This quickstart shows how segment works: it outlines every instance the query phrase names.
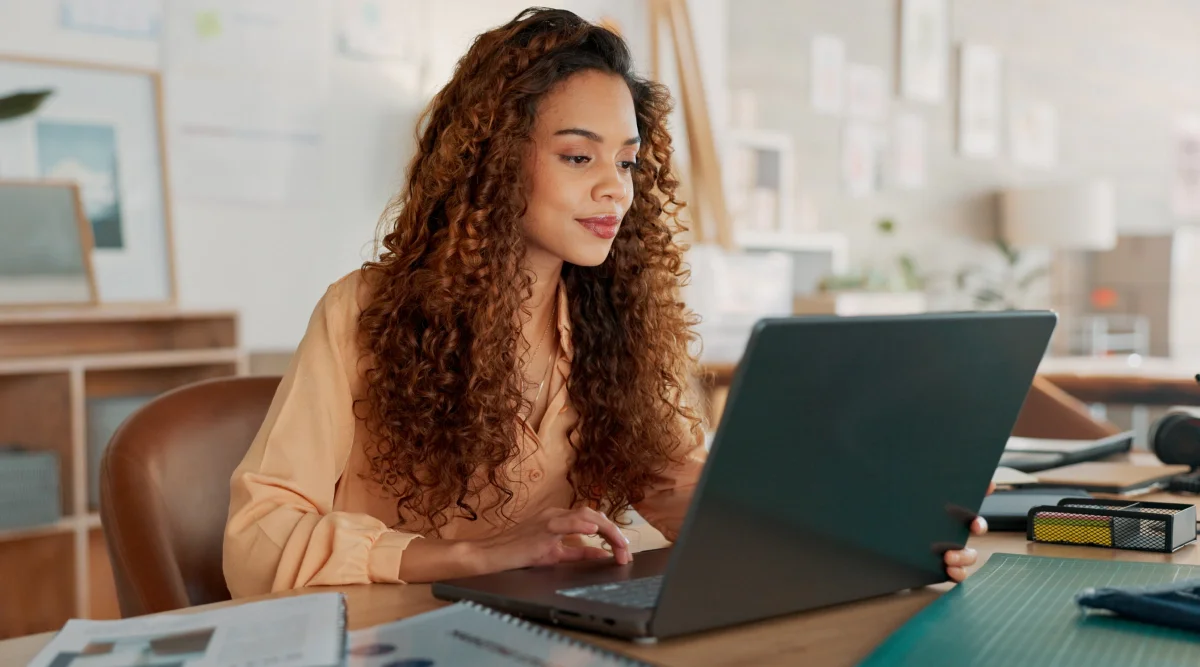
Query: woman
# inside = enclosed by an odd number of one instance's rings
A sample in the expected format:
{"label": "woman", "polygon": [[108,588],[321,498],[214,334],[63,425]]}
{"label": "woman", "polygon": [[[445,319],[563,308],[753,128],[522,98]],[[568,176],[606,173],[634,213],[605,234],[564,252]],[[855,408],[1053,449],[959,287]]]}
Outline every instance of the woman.
{"label": "woman", "polygon": [[[696,366],[688,351],[693,318],[678,297],[685,276],[681,249],[673,240],[679,210],[666,119],[671,103],[666,88],[635,76],[629,50],[619,37],[564,10],[526,10],[508,24],[480,35],[426,111],[406,186],[389,212],[381,257],[332,285],[321,300],[256,439],[233,476],[224,554],[225,578],[234,597],[311,585],[418,582],[589,558],[612,558],[624,565],[633,557],[614,520],[633,507],[669,539],[676,537],[705,458],[700,422],[684,391]],[[960,579],[975,556],[970,550],[947,554],[950,575]],[[599,535],[608,550],[587,544],[586,535]]]}

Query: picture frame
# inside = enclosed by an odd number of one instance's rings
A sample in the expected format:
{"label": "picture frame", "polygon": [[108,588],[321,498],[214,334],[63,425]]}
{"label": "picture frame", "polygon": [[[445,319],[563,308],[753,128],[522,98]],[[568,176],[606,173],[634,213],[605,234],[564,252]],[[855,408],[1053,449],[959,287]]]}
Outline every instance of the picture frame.
{"label": "picture frame", "polygon": [[762,130],[734,129],[728,135],[732,167],[726,171],[730,194],[727,199],[731,218],[737,231],[761,233],[780,233],[789,231],[792,224],[795,192],[795,155],[792,137],[785,133]]}
{"label": "picture frame", "polygon": [[21,91],[48,90],[52,92],[34,113],[0,123],[0,179],[63,180],[78,182],[85,212],[93,228],[91,258],[99,303],[173,305],[177,300],[167,153],[164,128],[161,76],[151,70],[0,54],[0,95]]}
{"label": "picture frame", "polygon": [[6,240],[0,247],[0,309],[37,307],[92,306],[98,301],[92,257],[92,227],[85,214],[80,189],[76,183],[63,181],[0,180],[0,236]]}

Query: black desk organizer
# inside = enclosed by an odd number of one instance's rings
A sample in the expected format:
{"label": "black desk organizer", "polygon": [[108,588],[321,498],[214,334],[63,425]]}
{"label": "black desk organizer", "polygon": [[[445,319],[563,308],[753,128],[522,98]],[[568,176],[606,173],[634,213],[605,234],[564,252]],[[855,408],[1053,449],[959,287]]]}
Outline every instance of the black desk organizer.
{"label": "black desk organizer", "polygon": [[1196,540],[1196,506],[1188,504],[1162,503],[1086,498],[1062,499],[1056,506],[1044,505],[1031,508],[1028,515],[1027,540],[1055,544],[1080,545],[1169,553]]}

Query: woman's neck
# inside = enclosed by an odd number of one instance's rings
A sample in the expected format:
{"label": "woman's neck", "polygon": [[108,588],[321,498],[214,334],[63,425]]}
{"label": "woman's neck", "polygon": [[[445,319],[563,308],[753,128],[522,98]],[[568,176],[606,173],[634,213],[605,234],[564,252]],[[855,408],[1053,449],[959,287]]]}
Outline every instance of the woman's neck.
{"label": "woman's neck", "polygon": [[530,347],[537,345],[538,339],[548,327],[551,327],[550,318],[554,317],[557,293],[563,262],[556,259],[552,261],[530,262],[527,267],[534,273],[534,282],[532,286],[532,293],[525,305],[529,313],[529,320],[523,323],[524,336]]}

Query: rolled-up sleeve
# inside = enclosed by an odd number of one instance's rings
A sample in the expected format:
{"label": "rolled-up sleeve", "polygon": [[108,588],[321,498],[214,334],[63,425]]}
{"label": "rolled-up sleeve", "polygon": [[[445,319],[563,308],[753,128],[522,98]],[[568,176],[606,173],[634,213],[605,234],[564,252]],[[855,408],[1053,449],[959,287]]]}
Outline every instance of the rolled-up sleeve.
{"label": "rolled-up sleeve", "polygon": [[642,501],[634,505],[634,509],[668,540],[675,541],[688,510],[694,491],[707,458],[707,453],[702,432],[697,430],[684,438],[678,462],[670,465],[651,485]]}
{"label": "rolled-up sleeve", "polygon": [[345,279],[332,285],[315,308],[305,334],[273,400],[265,420],[246,455],[233,474],[230,483],[230,506],[223,547],[223,568],[229,590],[234,598],[305,586],[358,584],[375,582],[400,583],[399,572],[404,550],[419,535],[394,531],[371,515],[333,511],[335,490],[354,445],[355,419],[347,346],[353,346],[357,315],[354,287]]}

